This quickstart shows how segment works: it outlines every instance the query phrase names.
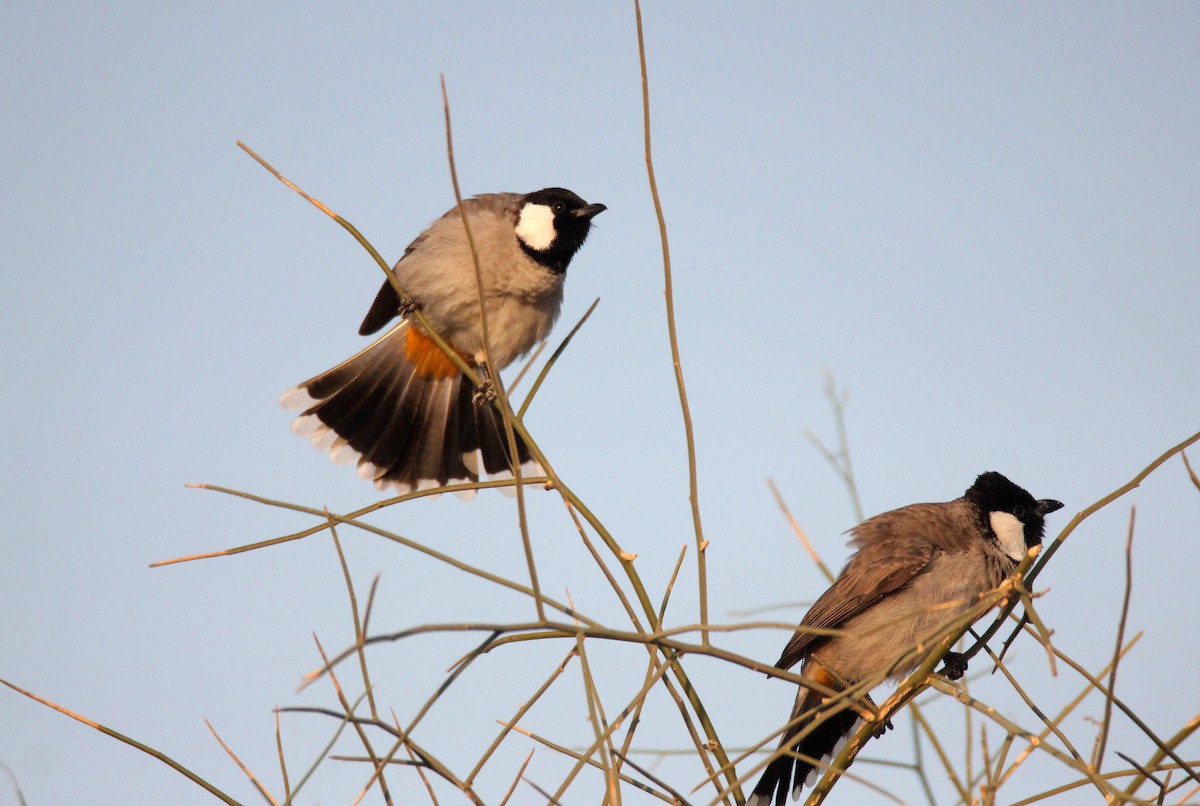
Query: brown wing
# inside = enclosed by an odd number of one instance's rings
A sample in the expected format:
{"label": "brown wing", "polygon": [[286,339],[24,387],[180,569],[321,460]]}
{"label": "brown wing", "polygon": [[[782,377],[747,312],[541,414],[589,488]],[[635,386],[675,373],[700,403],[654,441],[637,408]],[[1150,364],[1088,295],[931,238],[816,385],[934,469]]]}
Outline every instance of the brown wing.
{"label": "brown wing", "polygon": [[928,566],[936,549],[932,543],[910,537],[899,539],[890,536],[862,543],[862,548],[856,553],[831,587],[824,592],[810,608],[776,664],[778,668],[787,669],[799,662],[812,644],[827,637],[807,629],[827,630],[839,628],[847,621],[890,594],[904,587]]}
{"label": "brown wing", "polygon": [[[371,335],[378,331],[393,318],[399,314],[400,308],[400,299],[389,279],[385,278],[379,291],[372,305],[360,326],[359,335]],[[427,239],[427,233],[423,233],[407,246],[400,262]],[[457,213],[457,208],[445,214]]]}

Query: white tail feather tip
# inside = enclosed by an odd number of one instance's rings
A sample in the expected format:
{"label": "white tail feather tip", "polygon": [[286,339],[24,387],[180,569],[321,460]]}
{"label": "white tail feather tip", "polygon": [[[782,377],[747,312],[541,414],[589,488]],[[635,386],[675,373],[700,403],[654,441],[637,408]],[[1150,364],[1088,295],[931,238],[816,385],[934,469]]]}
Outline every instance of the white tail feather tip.
{"label": "white tail feather tip", "polygon": [[330,458],[335,464],[344,465],[348,465],[356,463],[361,460],[361,454],[347,443],[343,440],[339,438],[331,448]]}
{"label": "white tail feather tip", "polygon": [[319,402],[309,394],[305,388],[299,386],[288,390],[281,395],[279,399],[279,404],[284,408],[290,410],[302,410],[307,409]]}

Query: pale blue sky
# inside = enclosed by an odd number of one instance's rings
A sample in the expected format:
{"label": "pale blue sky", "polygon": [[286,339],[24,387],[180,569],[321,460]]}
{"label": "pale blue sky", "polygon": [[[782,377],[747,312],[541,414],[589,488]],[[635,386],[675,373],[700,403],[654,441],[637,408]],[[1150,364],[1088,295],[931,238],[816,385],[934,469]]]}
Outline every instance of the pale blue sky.
{"label": "pale blue sky", "polygon": [[[682,431],[666,339],[657,233],[642,161],[640,87],[632,6],[612,3],[268,4],[8,4],[0,12],[0,195],[2,409],[8,421],[0,493],[7,524],[0,554],[0,675],[163,750],[246,802],[257,797],[207,733],[205,717],[277,793],[272,706],[332,704],[327,686],[294,694],[300,675],[317,664],[312,631],[332,650],[352,640],[341,574],[327,537],[227,559],[149,570],[148,562],[269,538],[308,525],[306,518],[182,487],[201,480],[340,511],[376,500],[374,490],[291,434],[277,394],[361,348],[355,330],[381,279],[377,267],[343,231],[269,176],[233,145],[240,138],[359,228],[389,260],[451,203],[438,75],[450,86],[460,180],[467,193],[563,186],[610,207],[571,268],[559,337],[598,295],[602,303],[548,381],[526,420],[558,469],[623,542],[656,596],[691,533]],[[773,504],[765,479],[773,477],[830,565],[840,566],[853,516],[842,488],[803,435],[834,436],[821,370],[851,390],[848,425],[866,513],[959,495],[980,471],[997,470],[1067,508],[1050,520],[1050,532],[1200,427],[1200,6],[1193,4],[920,5],[650,4],[645,11],[658,177],[671,238],[679,334],[696,429],[714,621],[753,608],[812,600],[824,587]],[[1096,669],[1112,651],[1129,503],[1139,505],[1131,631],[1146,630],[1118,683],[1144,673],[1162,685],[1119,690],[1156,730],[1169,735],[1200,708],[1194,614],[1200,610],[1194,560],[1200,499],[1176,458],[1134,494],[1078,530],[1042,577],[1042,609],[1063,648]],[[210,797],[156,761],[12,693],[0,690],[0,761],[13,770],[29,803],[211,803]],[[451,573],[416,555],[347,529],[343,536],[361,592],[383,572],[374,626],[386,631],[431,621],[531,618],[528,603]],[[463,770],[568,650],[564,644],[495,652],[475,667],[423,724],[423,744]],[[450,496],[387,510],[375,522],[499,573],[524,577],[512,501],[491,493],[467,504]],[[555,495],[532,494],[529,513],[544,587],[619,625],[622,621]],[[787,685],[692,658],[692,673],[726,743],[742,747],[780,726],[793,694]],[[416,639],[373,656],[378,695],[405,719],[471,641]],[[526,725],[568,745],[591,742],[576,666]],[[334,725],[310,715],[283,720],[293,781]],[[613,678],[612,711],[637,689],[645,652],[595,647],[596,660]],[[366,774],[330,761],[297,802],[348,803]],[[1052,703],[1074,695],[1077,678],[1048,678],[1041,648],[1020,642],[1016,662]],[[486,801],[498,802],[530,744],[513,739],[479,781]],[[687,743],[672,707],[656,699],[638,744],[674,748]],[[769,630],[721,640],[771,662],[787,635]],[[687,564],[673,597],[672,624],[695,621],[695,566]],[[553,789],[569,765],[539,749],[528,775]],[[656,769],[688,791],[703,775],[695,761],[671,759]],[[921,800],[912,775],[858,765],[907,799]],[[1109,747],[1144,759],[1148,742],[1121,725]],[[905,729],[869,747],[868,755],[907,758]],[[1012,797],[1070,778],[1045,764]],[[979,697],[1014,703],[998,675],[979,684]],[[593,803],[597,778],[583,778],[565,802]],[[1089,750],[1095,702],[1071,725]],[[396,772],[392,789],[416,798],[415,778]],[[849,783],[831,803],[860,802]],[[771,616],[798,621],[800,606]],[[0,781],[0,805],[16,801]]]}

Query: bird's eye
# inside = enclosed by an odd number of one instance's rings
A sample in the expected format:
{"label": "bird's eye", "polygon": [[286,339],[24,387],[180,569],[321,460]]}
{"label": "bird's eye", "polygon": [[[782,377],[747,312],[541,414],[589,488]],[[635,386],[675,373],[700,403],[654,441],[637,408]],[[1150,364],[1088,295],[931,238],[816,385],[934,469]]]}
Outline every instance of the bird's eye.
{"label": "bird's eye", "polygon": [[553,204],[552,209],[555,214],[560,214],[566,211],[566,206],[564,202],[559,201]]}
{"label": "bird's eye", "polygon": [[1013,515],[1019,519],[1023,519],[1026,514],[1026,508],[1021,505],[1017,505],[1013,511]]}

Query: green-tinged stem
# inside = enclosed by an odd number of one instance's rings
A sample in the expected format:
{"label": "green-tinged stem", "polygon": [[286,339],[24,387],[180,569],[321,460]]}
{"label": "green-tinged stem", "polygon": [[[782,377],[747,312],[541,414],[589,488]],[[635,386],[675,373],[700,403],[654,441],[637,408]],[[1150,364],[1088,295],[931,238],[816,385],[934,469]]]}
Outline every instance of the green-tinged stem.
{"label": "green-tinged stem", "polygon": [[0,679],[0,683],[17,692],[125,744],[152,756],[181,774],[223,802],[240,806],[239,802],[165,754],[103,725],[87,719],[53,702],[30,692],[6,680]]}
{"label": "green-tinged stem", "polygon": [[[707,542],[704,537],[698,499],[698,476],[693,428],[682,368],[675,321],[670,253],[665,219],[656,181],[652,158],[649,89],[640,1],[635,0],[635,6],[642,87],[645,159],[649,183],[659,228],[664,272],[664,294],[670,347],[684,424],[689,470],[689,494],[696,541],[700,621],[702,626],[708,623],[706,556]],[[704,643],[709,641],[705,631],[701,636]]]}

